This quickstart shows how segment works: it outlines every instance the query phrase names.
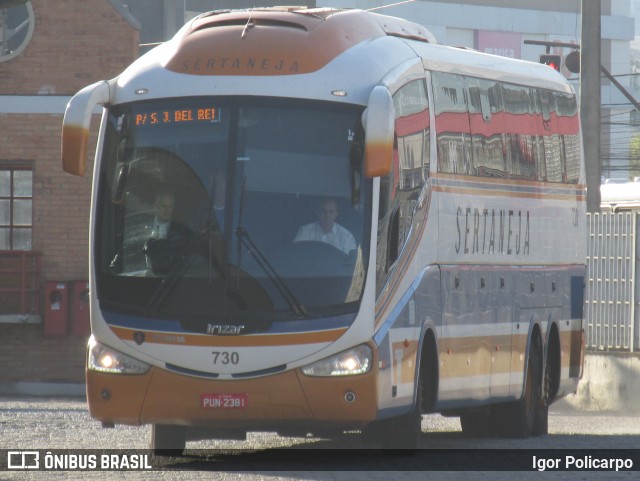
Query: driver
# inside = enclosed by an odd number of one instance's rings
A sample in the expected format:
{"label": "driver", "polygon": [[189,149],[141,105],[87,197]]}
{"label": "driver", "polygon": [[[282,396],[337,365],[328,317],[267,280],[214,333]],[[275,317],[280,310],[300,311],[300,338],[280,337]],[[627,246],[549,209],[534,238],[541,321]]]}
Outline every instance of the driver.
{"label": "driver", "polygon": [[337,202],[333,199],[326,200],[316,209],[317,221],[300,227],[293,241],[295,242],[306,241],[316,241],[329,244],[347,255],[356,249],[356,243],[354,237],[347,229],[335,222],[338,215],[338,207]]}

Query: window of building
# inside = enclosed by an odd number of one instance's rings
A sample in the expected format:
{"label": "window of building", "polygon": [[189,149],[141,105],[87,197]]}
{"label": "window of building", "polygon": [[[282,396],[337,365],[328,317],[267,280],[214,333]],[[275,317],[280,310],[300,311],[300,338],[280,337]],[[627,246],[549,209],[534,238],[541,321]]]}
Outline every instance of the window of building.
{"label": "window of building", "polygon": [[0,167],[0,250],[32,250],[33,209],[33,169],[23,167]]}
{"label": "window of building", "polygon": [[0,62],[11,60],[20,55],[30,41],[33,34],[35,23],[33,9],[30,1],[21,0],[19,1],[8,1],[0,2]]}

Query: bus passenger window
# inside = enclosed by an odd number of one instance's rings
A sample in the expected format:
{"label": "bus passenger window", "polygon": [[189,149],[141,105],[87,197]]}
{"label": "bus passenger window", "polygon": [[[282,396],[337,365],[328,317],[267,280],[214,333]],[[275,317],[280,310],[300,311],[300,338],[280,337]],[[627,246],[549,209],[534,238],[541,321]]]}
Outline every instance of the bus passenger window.
{"label": "bus passenger window", "polygon": [[471,174],[471,159],[470,130],[467,93],[463,76],[434,72],[432,76],[434,84],[434,97],[437,147],[438,155],[438,172],[461,174]]}
{"label": "bus passenger window", "polygon": [[533,147],[532,137],[536,129],[533,114],[533,105],[531,105],[531,93],[528,87],[504,83],[502,87],[502,92],[506,119],[506,147],[508,171],[511,178],[533,180],[538,177]]}
{"label": "bus passenger window", "polygon": [[576,101],[574,96],[567,94],[556,92],[554,93],[557,112],[558,130],[560,134],[560,140],[564,156],[564,181],[568,183],[578,183],[580,172],[580,145],[579,124]]}
{"label": "bus passenger window", "polygon": [[410,190],[421,187],[424,183],[428,175],[430,144],[430,124],[426,88],[424,80],[416,80],[402,87],[393,97],[396,115],[395,124],[400,181],[400,189],[405,190]]}
{"label": "bus passenger window", "polygon": [[552,91],[540,90],[540,99],[542,108],[543,126],[543,139],[547,180],[551,182],[562,182],[564,169],[560,149],[560,139],[558,135],[558,129],[556,113],[555,101]]}
{"label": "bus passenger window", "polygon": [[497,82],[471,78],[464,79],[468,90],[469,106],[469,118],[471,133],[473,168],[474,175],[486,177],[507,177],[503,145],[504,116],[500,86]]}

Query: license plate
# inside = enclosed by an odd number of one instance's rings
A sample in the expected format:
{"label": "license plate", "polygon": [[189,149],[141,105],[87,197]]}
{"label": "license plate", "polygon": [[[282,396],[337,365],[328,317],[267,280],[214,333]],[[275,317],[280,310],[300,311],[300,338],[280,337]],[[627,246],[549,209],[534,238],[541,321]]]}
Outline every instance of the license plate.
{"label": "license plate", "polygon": [[242,409],[248,406],[248,393],[213,393],[211,394],[201,394],[201,407],[205,409]]}

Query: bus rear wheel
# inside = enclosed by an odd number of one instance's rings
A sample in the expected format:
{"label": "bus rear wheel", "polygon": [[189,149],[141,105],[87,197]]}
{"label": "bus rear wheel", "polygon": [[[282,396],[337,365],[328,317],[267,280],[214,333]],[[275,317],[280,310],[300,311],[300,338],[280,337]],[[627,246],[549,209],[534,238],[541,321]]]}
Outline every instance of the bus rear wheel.
{"label": "bus rear wheel", "polygon": [[485,438],[491,436],[490,414],[488,409],[484,409],[482,410],[474,411],[462,413],[460,416],[460,422],[463,435],[470,438]]}
{"label": "bus rear wheel", "polygon": [[527,364],[524,394],[521,400],[514,403],[510,403],[502,413],[498,415],[503,432],[508,437],[512,437],[525,438],[535,434],[536,424],[544,416],[544,412],[542,396],[542,348],[539,340],[534,340],[531,347]]}
{"label": "bus rear wheel", "polygon": [[541,406],[533,430],[533,435],[538,436],[548,434],[548,423],[549,407],[558,390],[560,362],[560,353],[559,342],[557,334],[551,336],[548,346],[542,383],[542,391]]}
{"label": "bus rear wheel", "polygon": [[157,424],[153,424],[151,434],[151,448],[154,454],[160,456],[178,456],[182,455],[186,446],[186,428],[183,426]]}

